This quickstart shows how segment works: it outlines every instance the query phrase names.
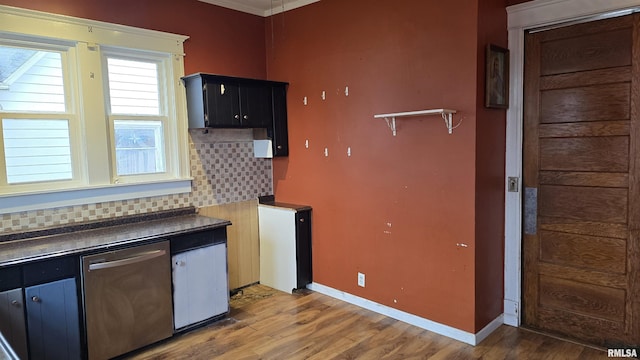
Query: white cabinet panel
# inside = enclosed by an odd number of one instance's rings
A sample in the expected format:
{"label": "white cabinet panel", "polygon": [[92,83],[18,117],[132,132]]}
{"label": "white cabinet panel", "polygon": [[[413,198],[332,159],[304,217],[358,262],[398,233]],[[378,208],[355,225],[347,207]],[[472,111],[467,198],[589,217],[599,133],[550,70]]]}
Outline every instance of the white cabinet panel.
{"label": "white cabinet panel", "polygon": [[228,301],[228,292],[226,250],[226,244],[218,244],[198,249],[192,250],[172,256],[174,296],[174,328],[179,329],[227,312],[229,308]]}
{"label": "white cabinet panel", "polygon": [[260,283],[267,286],[289,293],[297,287],[296,266],[296,242],[295,219],[296,211],[291,209],[260,205],[259,209],[260,257]]}

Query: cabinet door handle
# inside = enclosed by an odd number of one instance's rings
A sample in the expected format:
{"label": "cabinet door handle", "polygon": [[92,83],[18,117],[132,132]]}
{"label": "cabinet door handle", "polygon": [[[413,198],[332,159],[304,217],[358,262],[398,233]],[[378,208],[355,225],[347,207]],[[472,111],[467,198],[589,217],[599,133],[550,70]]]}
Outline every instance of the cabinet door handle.
{"label": "cabinet door handle", "polygon": [[282,149],[282,145],[278,145],[277,147],[278,149]]}
{"label": "cabinet door handle", "polygon": [[104,262],[97,263],[93,263],[89,264],[88,270],[91,271],[106,269],[122,266],[133,264],[149,260],[165,255],[166,251],[164,250],[155,250],[147,252],[138,254],[132,257]]}
{"label": "cabinet door handle", "polygon": [[16,300],[12,300],[14,301],[11,301],[11,305],[17,307],[21,304]]}
{"label": "cabinet door handle", "polygon": [[37,303],[41,302],[41,299],[37,296],[33,296],[31,299],[32,301]]}
{"label": "cabinet door handle", "polygon": [[239,115],[236,114],[234,117],[235,119],[239,119]]}
{"label": "cabinet door handle", "polygon": [[248,115],[244,115],[243,118],[243,119],[247,120],[248,119]]}

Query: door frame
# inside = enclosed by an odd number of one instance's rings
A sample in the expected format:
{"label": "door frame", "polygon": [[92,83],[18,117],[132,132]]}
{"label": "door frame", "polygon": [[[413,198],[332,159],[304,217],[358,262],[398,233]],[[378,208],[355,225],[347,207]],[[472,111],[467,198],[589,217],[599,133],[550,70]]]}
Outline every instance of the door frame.
{"label": "door frame", "polygon": [[510,192],[505,187],[505,252],[504,275],[504,323],[513,326],[521,325],[522,255],[522,199],[523,137],[524,41],[525,31],[579,21],[584,22],[608,16],[621,15],[630,10],[640,10],[640,0],[535,0],[507,7],[508,19],[508,45],[510,52],[510,105],[507,111],[505,177],[515,177],[520,180],[518,192]]}

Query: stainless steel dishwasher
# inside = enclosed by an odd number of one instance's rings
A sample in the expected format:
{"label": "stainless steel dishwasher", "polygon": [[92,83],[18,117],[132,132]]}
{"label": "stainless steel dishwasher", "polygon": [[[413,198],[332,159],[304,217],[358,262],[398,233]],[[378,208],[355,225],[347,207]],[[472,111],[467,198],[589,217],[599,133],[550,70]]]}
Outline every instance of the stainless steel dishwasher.
{"label": "stainless steel dishwasher", "polygon": [[173,331],[172,312],[170,246],[168,241],[82,257],[84,301],[86,320],[88,355],[90,360],[107,359],[120,355],[171,336]]}

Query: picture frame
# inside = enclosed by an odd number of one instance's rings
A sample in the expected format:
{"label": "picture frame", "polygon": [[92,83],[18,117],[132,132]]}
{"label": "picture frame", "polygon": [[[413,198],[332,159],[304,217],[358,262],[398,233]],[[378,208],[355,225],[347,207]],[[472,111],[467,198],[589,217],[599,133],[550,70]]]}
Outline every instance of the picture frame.
{"label": "picture frame", "polygon": [[497,108],[504,109],[508,108],[509,102],[509,50],[492,44],[488,44],[486,50],[486,60],[485,106],[488,108]]}

